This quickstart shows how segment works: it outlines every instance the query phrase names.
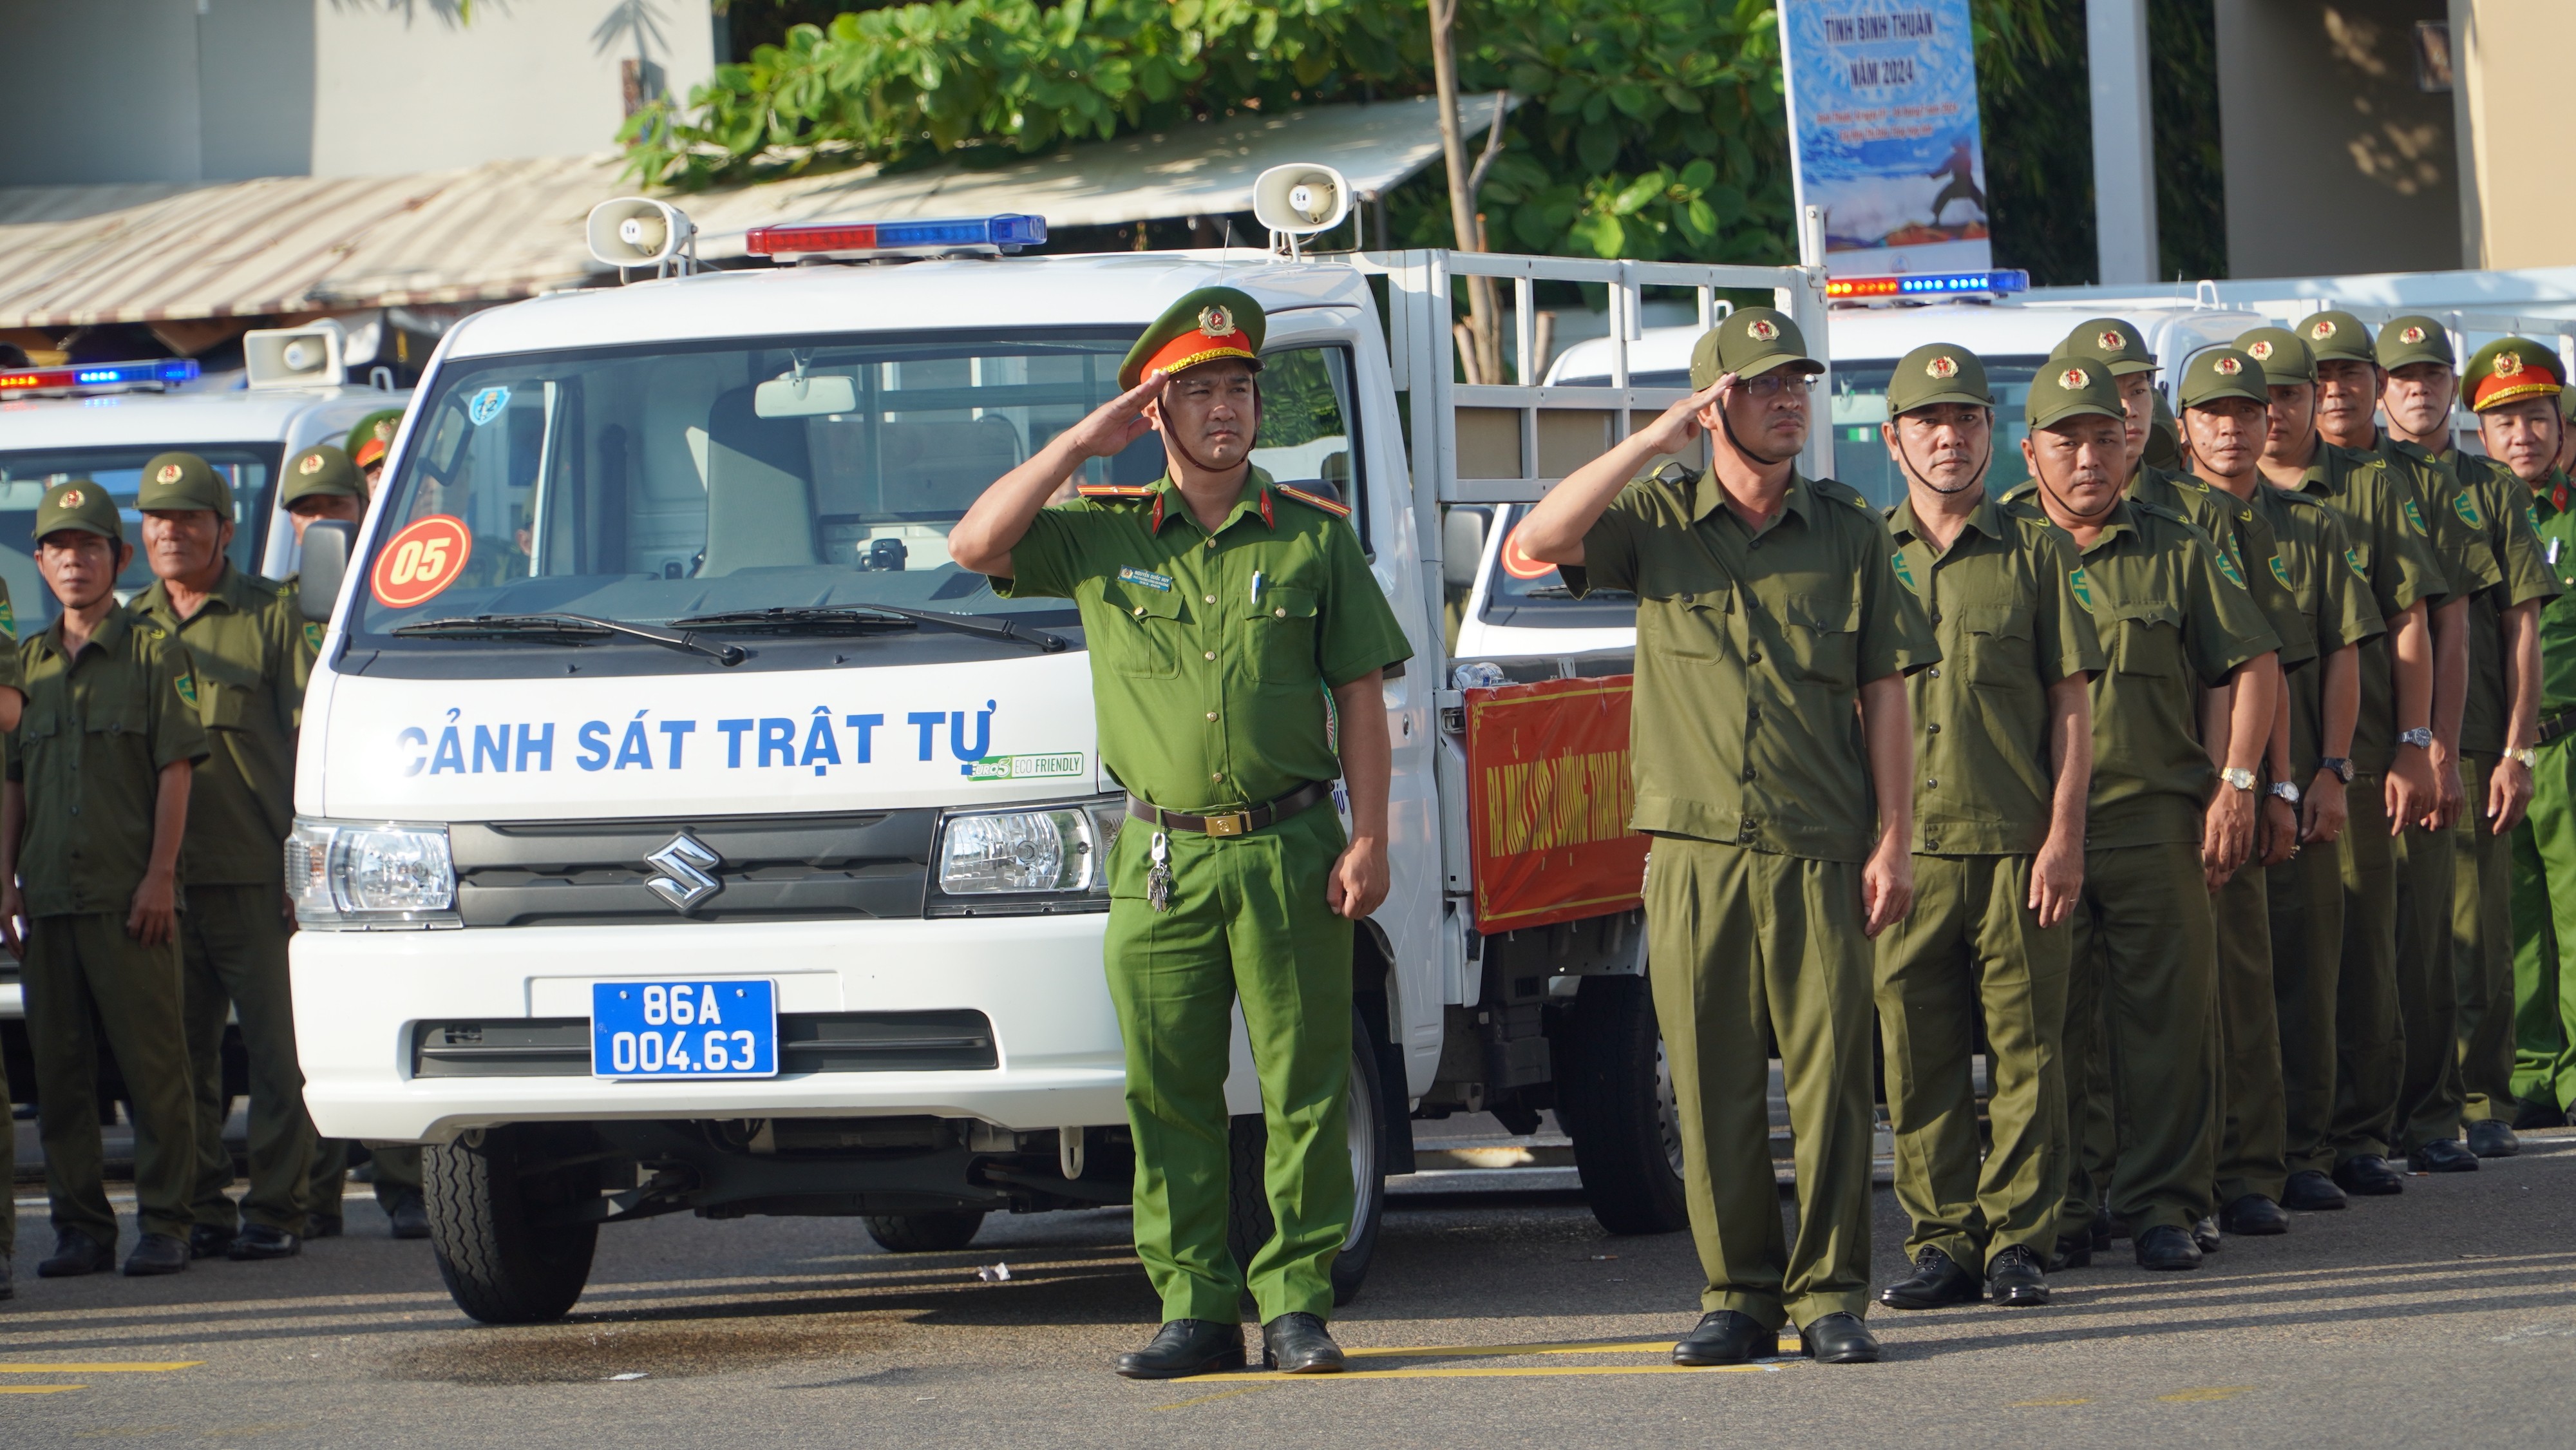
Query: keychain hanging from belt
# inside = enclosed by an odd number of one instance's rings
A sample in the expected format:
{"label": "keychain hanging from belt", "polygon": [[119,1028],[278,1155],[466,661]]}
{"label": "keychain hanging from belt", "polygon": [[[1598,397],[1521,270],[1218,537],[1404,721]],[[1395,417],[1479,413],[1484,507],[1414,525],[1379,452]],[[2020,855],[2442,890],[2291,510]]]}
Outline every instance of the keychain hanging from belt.
{"label": "keychain hanging from belt", "polygon": [[1159,913],[1168,912],[1172,875],[1169,859],[1168,836],[1162,831],[1158,830],[1152,834],[1149,855],[1150,864],[1146,884],[1147,899],[1152,910]]}

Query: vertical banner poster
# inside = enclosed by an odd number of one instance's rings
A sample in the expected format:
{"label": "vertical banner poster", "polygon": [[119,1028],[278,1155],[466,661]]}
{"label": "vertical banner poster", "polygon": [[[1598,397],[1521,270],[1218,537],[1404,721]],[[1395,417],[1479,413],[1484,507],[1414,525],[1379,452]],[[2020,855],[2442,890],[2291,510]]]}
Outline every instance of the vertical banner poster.
{"label": "vertical banner poster", "polygon": [[1969,0],[1782,0],[1779,6],[1796,201],[1824,209],[1828,268],[1837,277],[1880,277],[1935,272],[1983,272],[1992,266]]}
{"label": "vertical banner poster", "polygon": [[1469,812],[1476,929],[1489,934],[1612,913],[1640,906],[1648,837],[1627,829],[1634,802],[1630,762],[1631,675],[1467,690],[1465,696]]}

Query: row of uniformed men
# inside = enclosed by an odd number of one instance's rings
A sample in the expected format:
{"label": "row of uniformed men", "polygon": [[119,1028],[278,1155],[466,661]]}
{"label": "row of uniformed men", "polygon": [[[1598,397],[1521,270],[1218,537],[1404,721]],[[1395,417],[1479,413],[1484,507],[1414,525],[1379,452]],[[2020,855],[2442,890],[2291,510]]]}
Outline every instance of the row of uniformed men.
{"label": "row of uniformed men", "polygon": [[[104,1188],[98,1095],[102,1038],[120,1072],[132,1121],[140,1238],[122,1266],[127,1275],[179,1272],[194,1258],[272,1259],[299,1253],[303,1237],[338,1234],[349,1145],[317,1140],[302,1101],[286,963],[293,914],[282,876],[300,709],[320,630],[301,618],[294,578],[280,584],[243,572],[227,557],[238,517],[230,483],[198,455],[172,451],[144,464],[134,504],[154,584],[121,606],[114,585],[133,557],[116,500],[92,479],[53,484],[36,510],[36,565],[59,609],[57,621],[0,657],[0,725],[10,729],[0,840],[0,936],[20,959],[55,1251],[37,1267],[45,1278],[87,1274],[113,1267],[119,1227]],[[316,445],[288,462],[278,493],[300,538],[315,518],[358,519],[399,413],[364,418],[342,446]],[[248,1192],[235,1203],[221,1051],[228,1014],[237,1021],[249,1067]],[[400,1237],[425,1236],[416,1149],[377,1150],[376,1186]],[[0,1297],[6,1297],[16,1224],[0,1210]]]}

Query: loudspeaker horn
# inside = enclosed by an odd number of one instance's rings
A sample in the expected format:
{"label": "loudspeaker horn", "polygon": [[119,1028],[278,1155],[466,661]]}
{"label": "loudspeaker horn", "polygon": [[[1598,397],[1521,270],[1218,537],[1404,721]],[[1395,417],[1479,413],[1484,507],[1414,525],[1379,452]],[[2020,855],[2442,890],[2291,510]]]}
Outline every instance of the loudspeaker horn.
{"label": "loudspeaker horn", "polygon": [[338,387],[346,382],[346,334],[338,319],[325,318],[296,328],[250,330],[243,334],[247,386],[253,388],[276,387]]}
{"label": "loudspeaker horn", "polygon": [[1267,169],[1256,179],[1254,199],[1255,218],[1268,230],[1295,238],[1325,232],[1345,221],[1349,211],[1350,187],[1345,177],[1335,168],[1315,163],[1291,163]]}
{"label": "loudspeaker horn", "polygon": [[686,250],[697,235],[695,225],[682,211],[666,203],[643,197],[621,197],[598,204],[588,213],[585,238],[590,252],[599,262],[620,268],[640,266],[668,267],[676,258],[685,263]]}

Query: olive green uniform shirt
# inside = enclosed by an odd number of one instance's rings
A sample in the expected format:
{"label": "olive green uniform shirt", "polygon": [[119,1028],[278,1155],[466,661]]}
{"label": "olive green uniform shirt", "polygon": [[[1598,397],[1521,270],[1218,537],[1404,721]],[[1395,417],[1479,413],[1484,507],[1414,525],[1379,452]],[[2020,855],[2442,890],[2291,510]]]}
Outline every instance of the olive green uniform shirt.
{"label": "olive green uniform shirt", "polygon": [[2460,740],[2462,752],[2499,755],[2506,744],[2511,709],[2506,674],[2502,620],[2503,612],[2526,601],[2554,598],[2563,591],[2557,576],[2544,562],[2541,544],[2529,520],[2528,491],[2502,464],[2455,450],[2428,460],[2427,480],[2440,494],[2426,500],[2435,510],[2450,513],[2460,526],[2478,537],[2498,566],[2500,582],[2473,595],[2469,609],[2470,670]]}
{"label": "olive green uniform shirt", "polygon": [[119,609],[104,618],[76,659],[66,654],[60,623],[18,645],[18,668],[27,702],[9,754],[6,778],[23,783],[26,817],[17,863],[29,917],[126,911],[147,870],[152,842],[159,770],[175,762],[204,760],[209,750],[196,710],[197,689],[183,651],[151,624]]}
{"label": "olive green uniform shirt", "polygon": [[[2358,452],[2327,443],[2321,437],[2298,491],[2322,504],[2343,529],[2353,565],[2366,578],[2384,626],[2416,603],[2439,604],[2451,587],[2422,518],[2408,477],[2391,470],[2377,452]],[[2361,775],[2381,775],[2393,761],[2397,732],[2393,661],[2385,636],[2364,643],[2360,663],[2360,704],[2350,757]]]}
{"label": "olive green uniform shirt", "polygon": [[1713,472],[1693,476],[1676,466],[1629,484],[1586,534],[1584,565],[1559,571],[1577,597],[1596,587],[1634,592],[1639,598],[1635,693],[1632,710],[1633,828],[1824,861],[1864,862],[1877,838],[1877,811],[1856,704],[1860,684],[1936,663],[1941,654],[1925,610],[1893,569],[1894,541],[1862,495],[1840,482],[1792,476],[1781,509],[1757,530],[1732,511]]}
{"label": "olive green uniform shirt", "polygon": [[1329,735],[1327,691],[1409,658],[1411,649],[1348,523],[1337,512],[1279,489],[1255,467],[1238,502],[1213,535],[1203,530],[1170,478],[1041,510],[1012,551],[1013,578],[993,582],[1003,597],[1065,597],[1079,606],[1090,648],[1102,763],[1128,791],[1168,811],[1199,812],[1262,803],[1342,773]]}
{"label": "olive green uniform shirt", "polygon": [[1907,679],[1915,736],[1914,851],[1944,855],[2035,854],[2047,839],[2054,789],[2047,687],[2071,676],[2096,674],[2106,665],[2092,618],[2076,592],[2081,573],[2072,540],[2034,507],[1988,497],[1971,513],[1946,551],[1933,545],[1907,499],[1889,513],[1897,574],[1916,594],[1933,623],[1942,661]]}
{"label": "olive green uniform shirt", "polygon": [[2268,520],[2248,503],[2192,474],[2143,466],[2126,491],[2126,497],[2166,507],[2199,527],[2217,547],[2220,573],[2243,584],[2281,644],[2278,653],[2284,671],[2315,658],[2319,651],[2307,618],[2271,566],[2279,547]]}
{"label": "olive green uniform shirt", "polygon": [[2323,660],[2341,649],[2379,638],[2386,628],[2343,529],[2330,511],[2311,497],[2264,485],[2259,485],[2251,505],[2266,518],[2277,545],[2275,573],[2294,598],[2319,651],[2316,658],[2289,669],[2284,677],[2291,704],[2291,780],[2302,787],[2314,776],[2321,753]]}
{"label": "olive green uniform shirt", "polygon": [[2544,561],[2564,590],[2543,607],[2540,622],[2543,669],[2541,712],[2543,719],[2576,709],[2576,488],[2564,473],[2554,471],[2540,487],[2530,489],[2527,520],[2534,525]]}
{"label": "olive green uniform shirt", "polygon": [[282,843],[292,825],[294,753],[302,696],[304,637],[285,587],[244,573],[227,563],[219,582],[193,615],[182,621],[163,582],[158,580],[128,605],[182,644],[195,677],[199,720],[207,735],[210,757],[194,772],[182,871],[192,885],[266,885],[282,880]]}

